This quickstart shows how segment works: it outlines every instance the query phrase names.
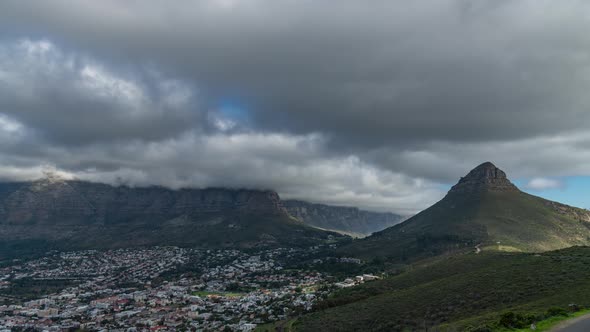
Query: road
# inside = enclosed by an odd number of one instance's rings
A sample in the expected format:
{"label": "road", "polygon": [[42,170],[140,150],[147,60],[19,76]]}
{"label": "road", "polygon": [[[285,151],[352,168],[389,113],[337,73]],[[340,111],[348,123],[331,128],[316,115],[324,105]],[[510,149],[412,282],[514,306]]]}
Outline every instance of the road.
{"label": "road", "polygon": [[475,251],[476,249],[475,253],[478,254],[481,252],[480,245],[481,247],[481,243],[475,246]]}
{"label": "road", "polygon": [[590,314],[589,314],[562,323],[549,331],[551,332],[586,332],[590,331]]}

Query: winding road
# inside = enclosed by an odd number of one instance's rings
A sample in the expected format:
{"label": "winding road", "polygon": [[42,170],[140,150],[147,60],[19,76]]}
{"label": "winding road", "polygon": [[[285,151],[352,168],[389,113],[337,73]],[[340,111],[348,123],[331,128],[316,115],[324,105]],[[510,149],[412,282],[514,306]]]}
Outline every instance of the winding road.
{"label": "winding road", "polygon": [[557,326],[550,330],[550,332],[586,332],[590,331],[590,314],[589,314],[570,320],[564,322],[557,325]]}

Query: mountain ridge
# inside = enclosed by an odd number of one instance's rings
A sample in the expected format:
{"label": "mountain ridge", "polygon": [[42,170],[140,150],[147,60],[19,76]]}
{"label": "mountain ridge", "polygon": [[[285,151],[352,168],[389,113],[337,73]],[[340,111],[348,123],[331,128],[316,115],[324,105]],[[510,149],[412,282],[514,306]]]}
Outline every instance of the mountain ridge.
{"label": "mountain ridge", "polygon": [[316,203],[312,203],[301,200],[283,200],[283,204],[289,214],[305,223],[315,227],[356,235],[361,237],[366,236],[394,225],[405,219],[403,216],[388,212],[377,212],[369,211],[349,206],[335,206]]}
{"label": "mountain ridge", "polygon": [[472,169],[465,177],[461,177],[457,184],[456,184],[449,190],[449,194],[456,193],[474,193],[484,191],[519,191],[519,189],[507,178],[506,173],[490,162],[485,162]]}
{"label": "mountain ridge", "polygon": [[263,245],[304,245],[320,242],[337,234],[313,228],[289,216],[276,192],[267,190],[212,188],[174,190],[155,186],[143,187],[114,186],[77,180],[55,180],[45,178],[37,181],[0,183],[0,240],[4,241],[0,248],[0,253],[10,253],[13,247],[23,248],[23,243],[61,249],[128,247],[142,245],[193,245],[217,247],[247,247]]}
{"label": "mountain ridge", "polygon": [[478,245],[487,250],[522,251],[534,252],[554,250],[576,245],[590,245],[590,211],[547,200],[521,191],[509,181],[504,172],[488,161],[476,167],[451,188],[445,197],[438,202],[402,223],[355,242],[341,249],[348,254],[364,257],[383,257],[398,261],[414,260],[473,247]]}

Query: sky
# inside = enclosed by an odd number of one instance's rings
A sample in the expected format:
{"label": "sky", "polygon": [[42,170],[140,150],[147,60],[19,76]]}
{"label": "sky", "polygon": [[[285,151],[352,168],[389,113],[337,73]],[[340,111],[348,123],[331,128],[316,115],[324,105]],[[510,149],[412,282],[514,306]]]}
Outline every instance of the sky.
{"label": "sky", "polygon": [[369,210],[413,214],[439,200],[458,179],[483,161],[492,161],[526,192],[590,209],[590,58],[590,3],[586,1],[513,0],[369,1],[265,0],[123,1],[5,0],[0,6],[0,181],[31,180],[51,171],[65,177],[116,184],[180,187],[226,187],[276,190],[283,198],[296,198],[320,203],[357,206]]}

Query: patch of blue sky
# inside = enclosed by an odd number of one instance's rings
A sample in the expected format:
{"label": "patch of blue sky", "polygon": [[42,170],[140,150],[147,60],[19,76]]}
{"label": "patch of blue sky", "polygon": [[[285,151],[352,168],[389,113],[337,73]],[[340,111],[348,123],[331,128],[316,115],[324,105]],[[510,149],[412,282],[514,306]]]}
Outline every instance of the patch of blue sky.
{"label": "patch of blue sky", "polygon": [[[512,181],[519,189],[533,195],[543,197],[543,198],[581,208],[590,209],[590,176],[572,176],[568,177],[563,177],[549,178],[561,182],[561,186],[555,188],[539,189],[534,189],[527,186],[532,179],[524,178],[516,179]],[[451,188],[453,184],[447,183],[437,184],[437,189],[445,193]]]}
{"label": "patch of blue sky", "polygon": [[534,195],[573,206],[590,209],[590,176],[571,176],[569,177],[554,178],[563,184],[559,188],[538,189],[533,189],[526,186],[531,179],[517,179],[513,181],[520,189]]}
{"label": "patch of blue sky", "polygon": [[243,124],[249,122],[249,113],[247,109],[239,103],[231,100],[222,100],[219,106],[219,112],[225,117],[235,122]]}

